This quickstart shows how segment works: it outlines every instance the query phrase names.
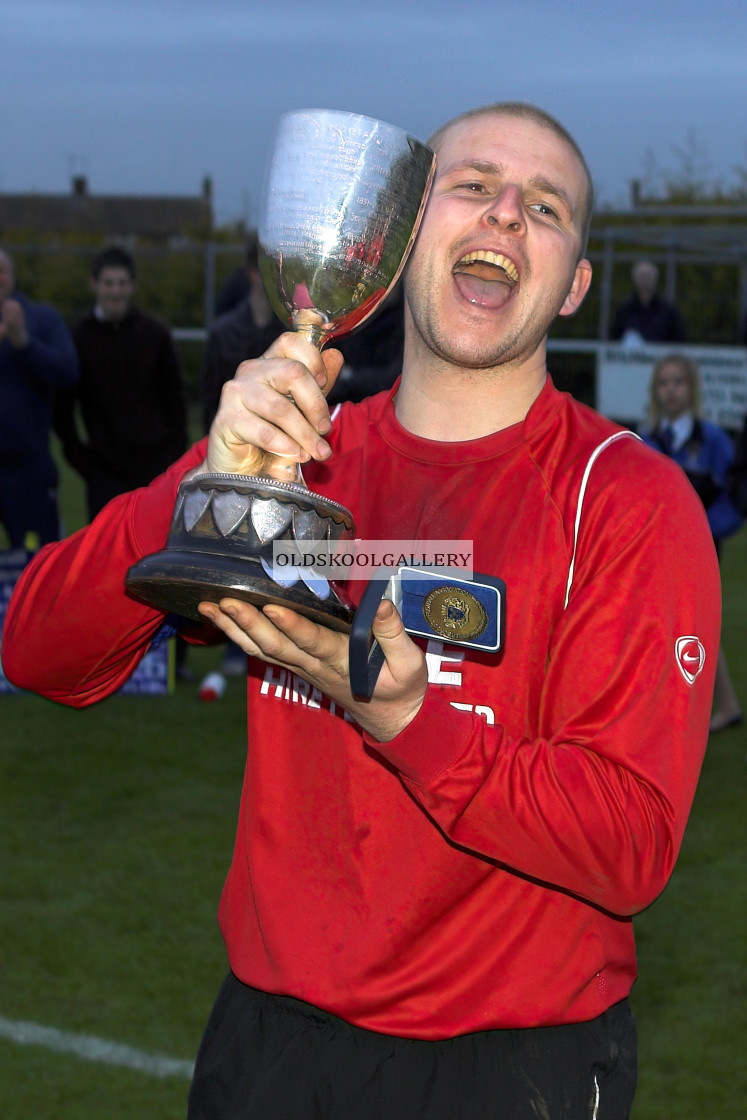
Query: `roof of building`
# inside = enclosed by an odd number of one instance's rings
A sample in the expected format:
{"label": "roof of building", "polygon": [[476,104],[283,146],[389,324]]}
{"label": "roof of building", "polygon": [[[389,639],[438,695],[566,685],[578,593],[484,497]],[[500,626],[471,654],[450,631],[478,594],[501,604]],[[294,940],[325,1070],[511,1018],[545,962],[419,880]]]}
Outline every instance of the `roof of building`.
{"label": "roof of building", "polygon": [[89,193],[87,179],[78,175],[72,181],[72,192],[66,195],[37,193],[0,194],[0,235],[13,231],[33,231],[39,233],[102,233],[109,236],[139,236],[151,239],[166,239],[190,232],[210,233],[213,226],[212,201],[212,185],[209,179],[204,180],[202,193],[196,196],[96,195]]}

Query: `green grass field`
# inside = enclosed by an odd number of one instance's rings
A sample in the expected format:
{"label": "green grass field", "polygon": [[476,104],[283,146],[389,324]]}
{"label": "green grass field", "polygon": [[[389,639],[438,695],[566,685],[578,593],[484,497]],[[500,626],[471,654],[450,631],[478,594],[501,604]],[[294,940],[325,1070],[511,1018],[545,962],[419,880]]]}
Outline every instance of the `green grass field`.
{"label": "green grass field", "polygon": [[[232,681],[220,703],[201,704],[194,684],[180,683],[169,697],[116,697],[83,713],[62,709],[31,695],[0,697],[0,1025],[26,1022],[134,1047],[139,1051],[191,1062],[226,964],[216,921],[217,901],[232,848],[246,742],[243,681]],[[640,1077],[634,1120],[743,1120],[747,1112],[745,1001],[745,928],[744,835],[747,737],[742,727],[712,738],[678,868],[662,898],[636,919],[641,973],[633,995],[640,1036]],[[185,1114],[187,1075],[160,1076],[15,1041],[0,1029],[0,1120],[177,1120]],[[747,705],[747,532],[728,542],[723,560],[725,613],[724,643],[741,700]],[[70,531],[82,522],[81,486],[65,473],[62,492],[65,523]],[[218,664],[218,650],[189,652],[197,676]]]}

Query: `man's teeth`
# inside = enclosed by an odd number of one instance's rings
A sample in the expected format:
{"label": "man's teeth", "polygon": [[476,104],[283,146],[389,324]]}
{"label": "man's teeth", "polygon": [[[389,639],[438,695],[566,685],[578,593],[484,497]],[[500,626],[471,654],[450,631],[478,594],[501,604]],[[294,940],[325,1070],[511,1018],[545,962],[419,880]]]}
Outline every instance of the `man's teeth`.
{"label": "man's teeth", "polygon": [[502,269],[512,283],[517,283],[519,279],[518,271],[512,261],[501,254],[486,250],[480,250],[468,254],[461,258],[458,263],[458,267],[465,267],[475,263],[482,262]]}

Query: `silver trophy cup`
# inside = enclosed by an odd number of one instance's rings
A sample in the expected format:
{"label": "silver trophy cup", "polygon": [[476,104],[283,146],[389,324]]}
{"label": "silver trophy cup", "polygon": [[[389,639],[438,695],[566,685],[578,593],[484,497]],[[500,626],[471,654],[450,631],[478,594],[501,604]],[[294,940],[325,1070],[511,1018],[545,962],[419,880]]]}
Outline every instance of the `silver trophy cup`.
{"label": "silver trophy cup", "polygon": [[[269,300],[281,320],[319,346],[358,327],[378,308],[402,272],[419,226],[434,173],[435,158],[431,150],[399,128],[368,117],[337,111],[307,109],[282,116],[266,178],[259,232],[261,272]],[[259,605],[278,602],[334,629],[348,630],[354,613],[342,589],[311,568],[278,569],[273,563],[273,545],[277,542],[299,552],[309,545],[330,547],[356,536],[352,514],[343,506],[306,488],[296,463],[267,453],[256,475],[211,474],[197,477],[180,485],[166,549],[143,559],[129,570],[125,584],[134,595],[168,612],[199,620],[198,603],[232,596]]]}

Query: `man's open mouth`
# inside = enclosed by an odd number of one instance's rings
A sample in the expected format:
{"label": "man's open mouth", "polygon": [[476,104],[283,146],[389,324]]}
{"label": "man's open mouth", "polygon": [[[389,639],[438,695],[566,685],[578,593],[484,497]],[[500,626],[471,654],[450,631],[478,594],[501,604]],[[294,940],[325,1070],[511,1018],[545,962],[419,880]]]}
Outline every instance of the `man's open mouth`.
{"label": "man's open mouth", "polygon": [[463,298],[475,307],[480,307],[487,310],[497,310],[510,300],[519,282],[519,273],[515,264],[503,254],[489,250],[476,250],[466,254],[459,259],[452,270],[455,282]]}
{"label": "man's open mouth", "polygon": [[453,269],[454,273],[470,275],[481,281],[489,282],[508,283],[512,286],[518,282],[519,274],[513,262],[502,254],[487,250],[479,250],[469,253],[460,258]]}

